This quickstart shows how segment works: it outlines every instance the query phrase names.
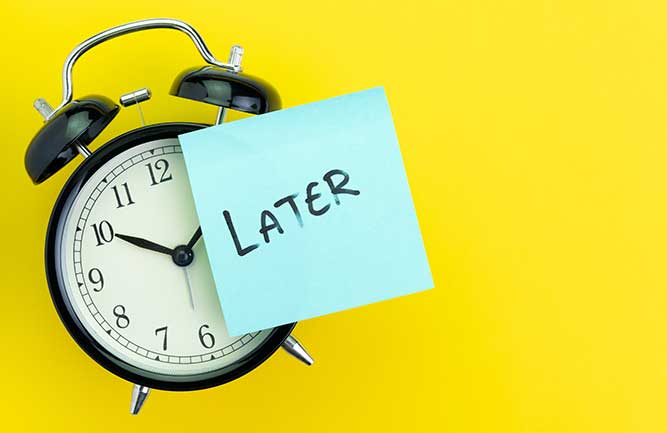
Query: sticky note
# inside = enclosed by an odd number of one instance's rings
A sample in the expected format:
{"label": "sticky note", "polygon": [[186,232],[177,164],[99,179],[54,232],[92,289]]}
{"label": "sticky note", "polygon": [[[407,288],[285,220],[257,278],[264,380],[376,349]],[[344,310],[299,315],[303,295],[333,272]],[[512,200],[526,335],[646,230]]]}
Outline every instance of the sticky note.
{"label": "sticky note", "polygon": [[202,129],[179,136],[211,267],[228,330],[233,335],[239,335],[404,295],[434,287],[387,99],[383,87],[367,90]]}

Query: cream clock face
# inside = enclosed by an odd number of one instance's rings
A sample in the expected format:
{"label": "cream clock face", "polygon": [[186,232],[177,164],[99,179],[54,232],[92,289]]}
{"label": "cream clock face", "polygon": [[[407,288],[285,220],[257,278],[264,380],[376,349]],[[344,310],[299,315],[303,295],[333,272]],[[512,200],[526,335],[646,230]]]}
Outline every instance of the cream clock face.
{"label": "cream clock face", "polygon": [[[228,335],[218,300],[203,240],[197,237],[199,225],[182,154],[177,139],[171,138],[143,143],[117,155],[97,170],[78,191],[66,216],[59,248],[59,265],[66,292],[75,314],[92,337],[113,355],[139,369],[165,375],[181,376],[205,373],[233,364],[252,352],[270,336],[270,330],[238,336]],[[186,246],[191,240],[196,240],[191,249]]]}

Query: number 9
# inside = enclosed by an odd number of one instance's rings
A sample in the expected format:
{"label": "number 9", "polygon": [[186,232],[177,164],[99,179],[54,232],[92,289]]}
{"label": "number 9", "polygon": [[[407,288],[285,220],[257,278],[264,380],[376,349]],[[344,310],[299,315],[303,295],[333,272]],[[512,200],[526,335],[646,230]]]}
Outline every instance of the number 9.
{"label": "number 9", "polygon": [[97,268],[93,268],[88,272],[88,277],[89,281],[93,284],[99,284],[99,287],[93,287],[94,292],[99,292],[103,289],[104,285],[104,280],[102,272]]}

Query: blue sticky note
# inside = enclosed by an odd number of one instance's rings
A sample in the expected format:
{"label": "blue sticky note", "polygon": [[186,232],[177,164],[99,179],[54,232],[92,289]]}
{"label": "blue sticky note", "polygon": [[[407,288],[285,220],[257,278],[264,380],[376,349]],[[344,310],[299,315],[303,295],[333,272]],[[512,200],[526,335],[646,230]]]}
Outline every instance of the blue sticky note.
{"label": "blue sticky note", "polygon": [[228,330],[233,336],[318,316],[431,288],[433,283],[416,216],[388,103],[382,87],[354,93],[203,129],[179,136],[210,263]]}

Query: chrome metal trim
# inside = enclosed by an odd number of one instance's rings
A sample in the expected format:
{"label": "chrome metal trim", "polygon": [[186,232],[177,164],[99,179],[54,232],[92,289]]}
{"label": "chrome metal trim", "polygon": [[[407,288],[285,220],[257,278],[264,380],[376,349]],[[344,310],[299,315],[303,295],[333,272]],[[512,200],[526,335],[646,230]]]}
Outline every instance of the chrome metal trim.
{"label": "chrome metal trim", "polygon": [[199,33],[190,25],[180,20],[165,18],[156,18],[137,21],[128,23],[114,27],[101,32],[87,39],[74,48],[67,57],[64,64],[62,72],[63,92],[61,103],[48,116],[47,120],[52,117],[61,109],[72,100],[73,93],[72,76],[72,70],[75,63],[84,53],[99,44],[119,36],[139,31],[154,29],[173,29],[178,30],[188,35],[195,45],[200,54],[207,63],[222,68],[231,72],[241,72],[241,66],[218,61],[209,50]]}

